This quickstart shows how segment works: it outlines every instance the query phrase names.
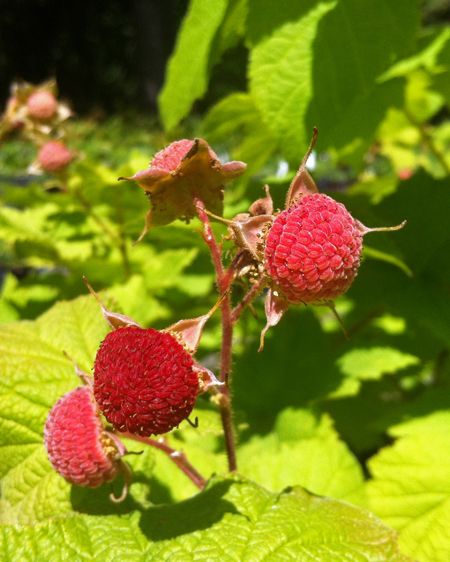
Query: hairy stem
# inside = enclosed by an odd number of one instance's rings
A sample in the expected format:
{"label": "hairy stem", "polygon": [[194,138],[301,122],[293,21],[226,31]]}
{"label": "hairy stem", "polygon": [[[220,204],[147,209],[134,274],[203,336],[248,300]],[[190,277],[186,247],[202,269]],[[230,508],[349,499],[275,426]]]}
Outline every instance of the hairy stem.
{"label": "hairy stem", "polygon": [[222,300],[221,304],[222,342],[220,361],[220,380],[225,383],[218,401],[223,429],[229,469],[232,472],[237,470],[237,464],[230,388],[231,380],[232,348],[233,328],[231,304],[230,287],[234,274],[233,270],[225,270],[222,261],[222,251],[213,233],[205,207],[202,201],[196,200],[198,216],[203,224],[203,237],[209,249],[216,274],[216,284]]}
{"label": "hairy stem", "polygon": [[170,459],[193,483],[197,487],[201,490],[205,487],[206,481],[188,460],[184,453],[170,447],[164,439],[155,440],[155,439],[139,436],[125,432],[123,433],[118,433],[118,435],[150,446],[163,451]]}
{"label": "hairy stem", "polygon": [[244,309],[252,303],[252,302],[259,294],[263,289],[266,281],[264,277],[260,277],[256,282],[252,284],[250,288],[241,301],[232,309],[231,319],[234,325],[238,321]]}

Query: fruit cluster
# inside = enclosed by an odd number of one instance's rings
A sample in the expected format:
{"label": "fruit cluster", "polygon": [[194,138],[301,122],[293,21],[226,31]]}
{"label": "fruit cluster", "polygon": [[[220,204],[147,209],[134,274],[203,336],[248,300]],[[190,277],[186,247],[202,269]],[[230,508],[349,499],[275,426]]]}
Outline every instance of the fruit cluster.
{"label": "fruit cluster", "polygon": [[[216,403],[229,404],[229,392],[225,375],[223,383],[218,383],[213,374],[194,360],[204,324],[222,301],[229,297],[228,292],[234,279],[248,274],[253,287],[241,308],[265,288],[265,307],[267,322],[261,336],[261,344],[268,328],[277,324],[290,304],[324,304],[332,307],[332,301],[349,289],[357,274],[361,259],[363,235],[375,230],[394,230],[403,226],[380,229],[369,229],[352,217],[345,207],[328,196],[320,193],[306,168],[306,162],[315,140],[313,136],[313,141],[288,192],[285,209],[276,213],[267,187],[265,197],[253,203],[248,213],[241,213],[229,221],[215,215],[222,210],[223,183],[244,172],[245,164],[238,162],[220,163],[211,148],[202,139],[177,141],[157,154],[149,168],[127,179],[135,181],[149,194],[152,205],[142,237],[150,226],[167,223],[177,218],[187,220],[197,213],[204,226],[204,239],[210,246],[214,243],[208,215],[227,224],[237,253],[225,275],[221,262],[216,266],[217,282],[222,298],[208,314],[192,320],[182,320],[162,331],[142,328],[129,318],[102,308],[105,317],[113,328],[101,344],[95,359],[93,378],[83,375],[88,385],[70,392],[60,399],[50,412],[45,428],[45,441],[51,463],[62,476],[74,484],[92,487],[111,481],[118,473],[126,471],[122,458],[126,451],[118,438],[120,434],[142,438],[167,433],[188,418],[200,393],[219,384],[226,384]],[[211,251],[217,262],[218,245]],[[223,420],[228,415],[225,407],[222,411]]]}
{"label": "fruit cluster", "polygon": [[48,173],[59,176],[75,158],[75,153],[68,148],[64,139],[66,134],[62,124],[73,114],[65,103],[58,100],[56,83],[52,80],[38,85],[34,85],[24,82],[19,82],[12,85],[11,94],[4,113],[0,120],[0,139],[17,131],[25,139],[32,142],[37,148],[36,160],[30,164],[29,172],[35,174]]}

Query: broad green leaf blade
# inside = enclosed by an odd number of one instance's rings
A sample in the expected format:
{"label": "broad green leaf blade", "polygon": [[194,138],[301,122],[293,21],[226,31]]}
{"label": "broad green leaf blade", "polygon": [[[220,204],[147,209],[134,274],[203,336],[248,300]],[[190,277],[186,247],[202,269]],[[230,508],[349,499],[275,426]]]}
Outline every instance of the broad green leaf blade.
{"label": "broad green leaf blade", "polygon": [[444,28],[425,48],[412,56],[397,63],[384,74],[380,79],[387,80],[395,77],[406,76],[417,69],[424,68],[431,72],[439,72],[438,58],[444,48],[450,39],[450,28]]}
{"label": "broad green leaf blade", "polygon": [[[290,159],[298,162],[305,149],[314,125],[320,129],[320,148],[342,147],[358,139],[359,143],[367,144],[373,136],[380,119],[393,103],[402,104],[402,84],[393,80],[388,84],[378,84],[377,79],[381,73],[399,58],[408,54],[413,44],[418,20],[417,3],[404,0],[393,3],[388,0],[382,0],[375,4],[369,0],[347,0],[336,2],[317,2],[309,11],[294,19],[294,13],[288,12],[288,22],[274,29],[268,21],[255,33],[259,38],[251,53],[250,73],[250,92],[265,121]],[[255,23],[259,17],[252,17],[256,12],[250,5],[249,19]],[[280,17],[274,15],[274,21],[280,21]]]}
{"label": "broad green leaf blade", "polygon": [[46,518],[51,515],[67,511],[71,508],[69,500],[70,487],[52,469],[44,451],[42,434],[45,421],[49,411],[58,398],[80,383],[70,359],[63,355],[64,351],[85,370],[90,371],[97,347],[107,331],[107,326],[100,312],[99,306],[92,297],[83,297],[69,302],[60,302],[34,322],[20,322],[0,327],[0,369],[2,376],[0,383],[0,473],[2,489],[2,501],[0,509],[0,519],[9,522],[24,521],[28,523]]}
{"label": "broad green leaf blade", "polygon": [[270,493],[251,482],[243,481],[214,482],[204,493],[179,505],[151,509],[142,517],[141,528],[154,542],[148,551],[157,561],[182,560],[197,562],[205,562],[209,560],[252,562],[291,560],[306,562],[313,560],[329,560],[335,562],[354,560],[377,561],[407,561],[398,553],[395,534],[384,526],[370,514],[348,504],[311,495],[301,488],[293,488],[278,495]]}
{"label": "broad green leaf blade", "polygon": [[239,448],[238,453],[239,465],[241,472],[267,488],[274,491],[293,485],[300,485],[317,494],[345,500],[365,505],[362,470],[357,460],[339,438],[328,417],[317,418],[308,410],[299,410],[287,409],[278,417],[275,432],[263,437],[255,436]]}
{"label": "broad green leaf blade", "polygon": [[252,51],[249,70],[250,82],[250,92],[266,124],[278,140],[283,142],[283,148],[290,158],[300,160],[302,148],[306,145],[308,136],[304,124],[304,117],[313,93],[312,84],[313,44],[321,18],[336,6],[336,2],[320,3],[295,23],[288,23],[279,28],[271,37],[258,44]]}
{"label": "broad green leaf blade", "polygon": [[294,2],[291,0],[278,0],[276,3],[271,0],[248,0],[248,10],[246,22],[246,39],[249,46],[252,47],[256,45],[271,34],[275,29],[288,22],[297,21],[315,2],[315,0],[305,0],[302,2]]}
{"label": "broad green leaf blade", "polygon": [[311,495],[299,487],[274,495],[249,481],[215,479],[204,492],[189,500],[173,506],[153,507],[143,512],[141,516],[104,516],[74,515],[31,526],[18,527],[4,526],[0,531],[0,551],[8,562],[45,562],[49,560],[112,561],[125,560],[132,562],[156,561],[225,562],[274,562],[280,560],[294,560],[301,562],[316,560],[383,562],[409,562],[398,551],[395,532],[386,527],[371,514],[348,504]]}
{"label": "broad green leaf blade", "polygon": [[164,128],[169,130],[176,126],[188,113],[194,101],[199,98],[205,93],[209,76],[209,62],[211,55],[210,51],[213,40],[224,16],[228,4],[228,0],[216,0],[213,8],[208,0],[191,0],[188,11],[180,29],[175,50],[168,64],[166,77],[164,86],[159,97],[159,106]]}
{"label": "broad green leaf blade", "polygon": [[114,562],[118,560],[142,562],[150,559],[145,555],[148,548],[147,540],[139,528],[137,517],[133,517],[72,515],[65,518],[51,520],[37,525],[20,527],[6,526],[0,529],[0,551],[5,562],[44,562],[65,560],[85,562],[101,560],[105,562]]}
{"label": "broad green leaf blade", "polygon": [[385,374],[393,374],[408,367],[414,366],[419,363],[419,359],[412,355],[393,348],[385,347],[374,347],[372,348],[362,349],[355,348],[345,354],[338,361],[339,367],[346,376],[360,380],[376,380],[380,378]]}
{"label": "broad green leaf blade", "polygon": [[275,138],[270,129],[264,122],[251,96],[245,93],[233,93],[223,99],[210,109],[203,122],[202,129],[204,136],[209,139],[211,143],[226,141],[234,159],[246,162],[248,166],[246,177],[254,173],[259,173],[276,149],[277,144]]}
{"label": "broad green leaf blade", "polygon": [[400,531],[400,545],[404,552],[423,562],[447,562],[450,552],[450,530],[448,524],[450,517],[450,437],[448,431],[449,414],[438,419],[424,420],[422,424],[418,422],[397,432],[404,435],[392,446],[381,450],[368,464],[374,478],[367,484],[371,509],[387,523]]}

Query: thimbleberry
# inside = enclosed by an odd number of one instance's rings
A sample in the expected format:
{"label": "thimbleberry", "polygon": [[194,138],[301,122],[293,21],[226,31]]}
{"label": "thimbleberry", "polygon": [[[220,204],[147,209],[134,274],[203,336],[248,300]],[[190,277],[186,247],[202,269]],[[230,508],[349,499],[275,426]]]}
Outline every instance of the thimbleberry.
{"label": "thimbleberry", "polygon": [[357,274],[360,263],[364,227],[350,215],[344,205],[323,194],[313,194],[302,197],[299,203],[283,211],[275,218],[266,238],[264,257],[265,269],[275,288],[291,303],[318,303],[332,300],[347,291]]}
{"label": "thimbleberry", "polygon": [[66,145],[59,141],[49,141],[43,145],[39,151],[37,159],[40,166],[44,171],[51,172],[57,172],[65,168],[73,159],[74,155],[66,146]]}
{"label": "thimbleberry", "polygon": [[108,334],[102,343],[96,355],[94,370],[94,394],[101,411],[109,422],[119,431],[145,436],[167,433],[190,415],[200,389],[198,373],[194,370],[194,361],[190,353],[170,333],[133,326],[124,326]]}
{"label": "thimbleberry", "polygon": [[71,483],[92,488],[113,480],[120,470],[120,454],[114,441],[103,429],[91,389],[87,387],[80,387],[71,391],[58,400],[49,413],[44,430],[44,440],[50,462],[58,473]]}
{"label": "thimbleberry", "polygon": [[27,101],[28,114],[33,118],[44,121],[53,118],[57,111],[58,104],[53,94],[47,91],[36,91],[35,93],[31,94]]}

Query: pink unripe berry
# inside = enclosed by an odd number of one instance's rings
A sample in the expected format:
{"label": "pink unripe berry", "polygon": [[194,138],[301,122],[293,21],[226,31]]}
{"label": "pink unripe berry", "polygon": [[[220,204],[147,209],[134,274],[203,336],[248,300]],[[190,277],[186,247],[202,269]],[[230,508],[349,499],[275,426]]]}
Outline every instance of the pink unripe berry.
{"label": "pink unripe berry", "polygon": [[318,303],[332,300],[347,291],[356,276],[359,267],[362,248],[362,239],[364,232],[362,225],[350,215],[344,205],[323,194],[312,194],[302,197],[299,203],[280,213],[275,219],[267,235],[265,247],[265,269],[275,288],[291,303]]}
{"label": "pink unripe berry", "polygon": [[169,333],[127,325],[109,333],[101,344],[96,356],[94,370],[94,392],[96,400],[104,416],[117,430],[144,436],[166,433],[188,417],[194,406],[199,390],[199,378],[194,369],[194,362],[189,352]]}
{"label": "pink unripe berry", "polygon": [[[188,139],[182,139],[172,143],[162,150],[156,153],[151,163],[151,168],[158,168],[168,172],[174,171],[180,164],[182,160],[193,146],[194,144],[194,140]],[[209,153],[212,159],[216,159],[218,158],[215,152],[209,147]]]}
{"label": "pink unripe berry", "polygon": [[98,415],[91,389],[87,387],[79,387],[63,396],[53,407],[48,416],[44,431],[44,440],[49,459],[55,470],[69,482],[77,485],[94,488],[104,483],[112,481],[120,470],[120,455],[114,442],[108,434],[104,431]]}
{"label": "pink unripe berry", "polygon": [[56,172],[62,170],[71,162],[75,155],[66,147],[66,145],[59,141],[48,141],[39,150],[37,159],[42,169],[48,172]]}
{"label": "pink unripe berry", "polygon": [[52,93],[45,91],[38,91],[32,94],[31,94],[27,101],[28,114],[33,118],[40,120],[49,120],[55,116],[57,109],[57,101]]}

